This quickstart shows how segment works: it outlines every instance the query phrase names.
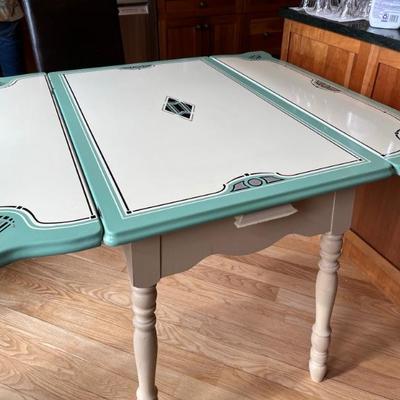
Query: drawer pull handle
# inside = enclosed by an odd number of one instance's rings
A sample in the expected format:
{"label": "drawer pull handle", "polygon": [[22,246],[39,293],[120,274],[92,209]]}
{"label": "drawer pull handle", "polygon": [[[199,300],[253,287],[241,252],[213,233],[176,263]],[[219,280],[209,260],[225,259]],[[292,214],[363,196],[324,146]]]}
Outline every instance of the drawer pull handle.
{"label": "drawer pull handle", "polygon": [[205,30],[209,29],[209,25],[208,24],[204,24],[203,27]]}
{"label": "drawer pull handle", "polygon": [[196,30],[200,30],[201,29],[201,25],[199,24],[198,23],[195,27]]}
{"label": "drawer pull handle", "polygon": [[237,228],[242,228],[265,222],[272,221],[278,219],[284,218],[294,214],[299,211],[291,204],[287,204],[251,213],[234,217],[236,218],[234,223]]}
{"label": "drawer pull handle", "polygon": [[264,32],[263,35],[265,37],[267,37],[271,34],[268,32]]}
{"label": "drawer pull handle", "polygon": [[207,2],[203,1],[200,1],[199,3],[199,7],[202,8],[208,7],[207,6]]}

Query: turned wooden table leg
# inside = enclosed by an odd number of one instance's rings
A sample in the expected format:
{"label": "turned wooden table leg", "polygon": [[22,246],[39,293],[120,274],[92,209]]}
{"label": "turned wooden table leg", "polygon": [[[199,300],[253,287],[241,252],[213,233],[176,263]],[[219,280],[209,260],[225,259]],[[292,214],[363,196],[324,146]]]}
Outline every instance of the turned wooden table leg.
{"label": "turned wooden table leg", "polygon": [[328,351],[331,333],[330,322],[332,312],[336,295],[338,282],[337,272],[339,268],[338,260],[340,256],[343,240],[343,235],[336,235],[327,233],[321,236],[320,251],[321,258],[319,264],[319,270],[316,283],[316,319],[312,329],[311,346],[309,365],[309,369],[312,380],[318,382],[322,381],[327,372],[327,365]]}
{"label": "turned wooden table leg", "polygon": [[157,389],[155,385],[155,380],[157,356],[157,347],[156,318],[155,314],[157,293],[155,285],[148,288],[141,288],[133,287],[133,294],[132,298],[134,317],[134,348],[138,379],[137,400],[158,400]]}
{"label": "turned wooden table leg", "polygon": [[157,347],[156,318],[155,314],[157,293],[156,289],[156,285],[160,278],[161,266],[160,262],[161,258],[161,240],[159,236],[155,236],[144,240],[129,244],[124,245],[124,250],[127,262],[129,276],[132,289],[132,293],[134,336],[133,340],[138,379],[137,400],[158,400],[157,389],[155,385],[155,380],[157,356]]}

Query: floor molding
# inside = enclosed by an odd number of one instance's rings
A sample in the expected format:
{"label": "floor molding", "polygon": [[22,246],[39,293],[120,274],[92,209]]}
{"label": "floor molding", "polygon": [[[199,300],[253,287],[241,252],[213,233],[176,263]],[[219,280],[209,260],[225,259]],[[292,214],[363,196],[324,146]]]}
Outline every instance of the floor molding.
{"label": "floor molding", "polygon": [[343,250],[343,257],[351,262],[355,266],[364,272],[368,277],[371,283],[379,289],[389,300],[398,305],[400,305],[400,270],[398,269],[379,253],[370,246],[353,231],[346,232]]}

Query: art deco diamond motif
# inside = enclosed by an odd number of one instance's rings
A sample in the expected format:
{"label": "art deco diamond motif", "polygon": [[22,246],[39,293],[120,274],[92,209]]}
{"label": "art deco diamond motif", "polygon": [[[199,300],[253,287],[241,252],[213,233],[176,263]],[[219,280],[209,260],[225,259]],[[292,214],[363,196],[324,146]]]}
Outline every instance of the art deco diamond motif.
{"label": "art deco diamond motif", "polygon": [[177,115],[183,118],[192,121],[193,117],[195,106],[191,104],[175,99],[171,97],[167,96],[163,107],[163,111],[173,114]]}
{"label": "art deco diamond motif", "polygon": [[6,216],[0,215],[0,233],[4,231],[8,228],[14,225],[14,219],[8,216]]}

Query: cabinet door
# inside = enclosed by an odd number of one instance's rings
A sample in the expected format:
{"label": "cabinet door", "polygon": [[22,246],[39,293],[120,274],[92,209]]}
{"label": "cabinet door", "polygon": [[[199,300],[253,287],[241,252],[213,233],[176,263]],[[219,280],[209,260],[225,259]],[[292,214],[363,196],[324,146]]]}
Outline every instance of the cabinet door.
{"label": "cabinet door", "polygon": [[207,17],[203,26],[203,41],[208,44],[207,48],[204,48],[205,53],[203,55],[229,54],[241,52],[240,32],[241,30],[241,20],[240,16],[232,15],[227,16]]}
{"label": "cabinet door", "polygon": [[[392,177],[392,178],[361,186],[357,191],[353,217],[352,229],[370,245],[393,264],[400,269],[400,247],[397,242],[400,235],[400,177]],[[380,48],[374,46],[371,51],[362,89],[363,94],[367,95],[380,102],[400,110],[400,53],[386,49]]]}
{"label": "cabinet door", "polygon": [[247,18],[245,45],[247,51],[254,51],[263,50],[279,58],[282,40],[283,30],[283,19],[279,17],[256,16]]}
{"label": "cabinet door", "polygon": [[149,61],[154,59],[153,55],[151,39],[149,34],[150,28],[150,20],[148,14],[134,14],[130,15],[120,15],[119,18],[121,33],[126,63],[132,63]]}
{"label": "cabinet door", "polygon": [[203,48],[208,44],[203,42],[203,28],[204,20],[200,18],[179,18],[175,19],[160,19],[159,30],[160,59],[167,59],[200,56],[208,49]]}
{"label": "cabinet door", "polygon": [[357,66],[357,61],[360,48],[360,41],[341,35],[286,19],[283,40],[281,57],[282,59],[346,87],[349,87],[350,83],[358,73]]}

